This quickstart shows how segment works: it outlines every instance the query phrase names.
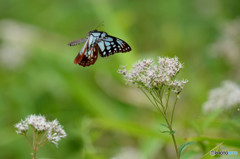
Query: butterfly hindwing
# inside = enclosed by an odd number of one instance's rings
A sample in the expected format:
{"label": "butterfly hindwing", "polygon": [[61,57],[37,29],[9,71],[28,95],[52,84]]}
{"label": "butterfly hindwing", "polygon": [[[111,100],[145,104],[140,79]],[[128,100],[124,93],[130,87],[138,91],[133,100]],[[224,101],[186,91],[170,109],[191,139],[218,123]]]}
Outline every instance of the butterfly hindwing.
{"label": "butterfly hindwing", "polygon": [[87,41],[84,45],[83,47],[76,57],[75,56],[74,63],[76,64],[80,63],[82,60],[85,54],[85,52],[86,52],[88,47],[89,41]]}
{"label": "butterfly hindwing", "polygon": [[82,60],[78,63],[80,65],[84,67],[87,66],[89,66],[95,63],[97,59],[98,55],[98,45],[95,44],[91,49],[86,52],[85,53],[83,56]]}
{"label": "butterfly hindwing", "polygon": [[131,47],[124,41],[118,38],[111,36],[107,36],[105,39],[99,42],[98,43],[100,55],[101,57],[105,57],[116,53],[122,52],[122,53],[126,52],[131,51]]}

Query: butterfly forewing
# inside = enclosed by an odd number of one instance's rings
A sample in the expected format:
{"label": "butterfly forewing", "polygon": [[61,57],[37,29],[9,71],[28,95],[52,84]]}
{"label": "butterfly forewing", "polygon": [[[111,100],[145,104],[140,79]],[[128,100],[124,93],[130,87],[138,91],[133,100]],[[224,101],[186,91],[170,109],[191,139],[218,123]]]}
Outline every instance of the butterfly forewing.
{"label": "butterfly forewing", "polygon": [[122,52],[122,53],[126,52],[131,51],[131,47],[124,41],[118,38],[111,36],[107,36],[105,39],[99,42],[98,43],[100,55],[101,57],[105,57],[116,53]]}
{"label": "butterfly forewing", "polygon": [[88,40],[86,39],[88,38],[81,38],[83,39],[78,39],[73,41],[68,44],[69,46],[73,46],[78,45]]}

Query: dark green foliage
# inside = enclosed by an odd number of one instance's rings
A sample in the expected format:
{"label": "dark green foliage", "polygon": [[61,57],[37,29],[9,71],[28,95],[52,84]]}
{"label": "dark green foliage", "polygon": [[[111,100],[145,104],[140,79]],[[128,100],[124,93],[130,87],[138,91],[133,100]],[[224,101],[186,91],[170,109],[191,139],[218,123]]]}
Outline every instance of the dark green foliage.
{"label": "dark green foliage", "polygon": [[[218,144],[222,143],[230,151],[240,151],[239,140],[239,115],[234,114],[234,121],[231,115],[223,117],[225,113],[206,115],[202,114],[202,105],[207,99],[208,91],[213,88],[218,87],[223,80],[228,79],[239,82],[239,72],[227,59],[215,58],[211,55],[210,45],[215,42],[221,34],[222,25],[237,18],[240,13],[240,1],[234,0],[191,0],[171,0],[130,1],[90,0],[75,0],[71,1],[55,0],[1,0],[0,5],[0,53],[12,57],[4,61],[0,55],[0,159],[17,159],[30,158],[31,149],[23,137],[16,134],[13,125],[30,114],[43,114],[50,120],[57,118],[64,128],[68,136],[60,142],[57,149],[54,145],[48,144],[40,150],[38,154],[39,158],[70,159],[110,159],[126,147],[135,148],[146,159],[171,158],[175,152],[169,152],[169,146],[172,146],[170,135],[159,132],[175,133],[177,143],[182,144],[187,139],[199,143],[190,146],[184,151],[183,156],[202,156]],[[180,61],[184,62],[184,68],[178,76],[186,78],[189,82],[182,92],[175,111],[174,122],[174,128],[177,132],[170,132],[165,128],[159,130],[158,124],[164,122],[141,92],[125,85],[121,76],[116,72],[121,65],[130,66],[138,60],[145,58],[155,58],[159,56],[178,56]],[[98,29],[125,40],[134,50],[125,54],[117,54],[104,58],[99,57],[96,63],[92,66],[84,68],[74,64],[73,60],[82,46],[68,47],[68,42],[78,38],[83,38],[91,30],[95,29],[103,20],[105,26]],[[1,28],[8,23],[4,30]],[[19,64],[16,60],[22,60]],[[12,51],[7,52],[6,48]]]}

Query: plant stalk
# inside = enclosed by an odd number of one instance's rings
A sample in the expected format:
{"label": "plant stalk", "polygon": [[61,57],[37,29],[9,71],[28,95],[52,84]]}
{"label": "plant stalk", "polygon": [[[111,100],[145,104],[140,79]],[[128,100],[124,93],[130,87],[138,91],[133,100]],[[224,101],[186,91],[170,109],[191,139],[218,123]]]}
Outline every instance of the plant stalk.
{"label": "plant stalk", "polygon": [[[174,145],[174,146],[176,153],[178,159],[180,159],[180,154],[179,156],[177,144],[174,134],[175,133],[171,133],[172,138]],[[173,124],[169,123],[168,119],[167,119],[165,115],[164,117],[170,131],[171,132],[173,132],[172,125]]]}
{"label": "plant stalk", "polygon": [[180,158],[177,145],[174,134],[171,134],[173,140],[176,153],[178,159],[180,159]]}
{"label": "plant stalk", "polygon": [[[171,133],[172,138],[174,145],[176,153],[178,159],[180,159],[180,156],[178,150],[177,144],[175,138],[174,133]],[[164,116],[165,119],[169,128],[170,132],[173,132],[172,126],[169,122],[167,118]]]}
{"label": "plant stalk", "polygon": [[[159,94],[161,96],[157,97],[155,96],[159,95],[155,92],[151,93],[153,92],[147,90],[146,92],[144,89],[140,88],[142,91],[153,105],[163,116],[168,126],[170,133],[170,134],[172,137],[172,139],[174,144],[175,152],[176,150],[177,159],[180,159],[180,155],[179,154],[177,145],[175,137],[173,131],[172,127],[173,117],[174,112],[177,100],[177,97],[176,99],[174,103],[174,104],[170,120],[170,122],[168,121],[167,114],[168,105],[170,94],[170,89],[168,92],[166,103],[165,107],[162,101],[162,95],[161,93],[162,89]],[[152,100],[150,96],[149,98],[148,92],[149,93],[151,97],[152,96]],[[158,100],[159,98],[159,102]],[[162,107],[162,111],[161,109]],[[157,94],[154,94],[155,93]]]}
{"label": "plant stalk", "polygon": [[36,155],[37,153],[37,151],[35,147],[33,150],[34,151],[32,157],[34,158],[32,159],[37,159]]}

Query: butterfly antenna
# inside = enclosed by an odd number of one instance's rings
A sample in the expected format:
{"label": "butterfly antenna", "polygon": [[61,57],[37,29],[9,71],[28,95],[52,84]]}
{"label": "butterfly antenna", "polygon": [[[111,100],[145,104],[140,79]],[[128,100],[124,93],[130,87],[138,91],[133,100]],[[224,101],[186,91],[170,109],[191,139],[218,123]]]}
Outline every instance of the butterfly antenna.
{"label": "butterfly antenna", "polygon": [[101,22],[100,22],[94,30],[98,30],[100,28],[104,26],[104,21],[103,21]]}

